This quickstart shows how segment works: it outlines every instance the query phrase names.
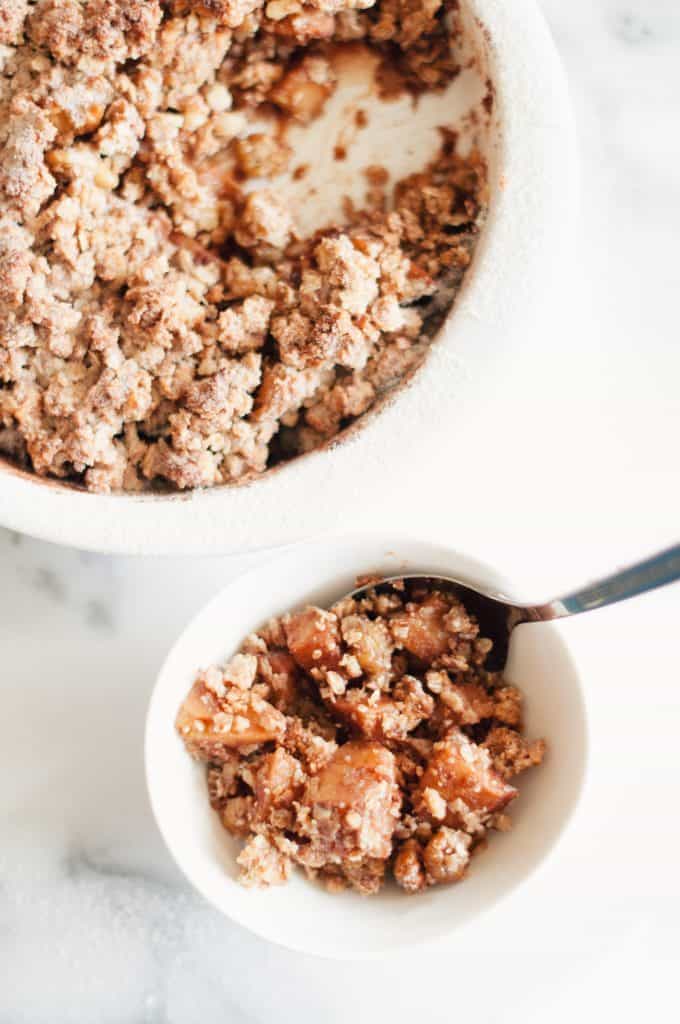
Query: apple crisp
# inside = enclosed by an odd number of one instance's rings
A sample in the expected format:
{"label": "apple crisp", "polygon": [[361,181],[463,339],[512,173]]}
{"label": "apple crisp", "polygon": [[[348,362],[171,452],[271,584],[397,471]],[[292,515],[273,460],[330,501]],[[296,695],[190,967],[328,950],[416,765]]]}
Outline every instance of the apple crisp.
{"label": "apple crisp", "polygon": [[301,238],[277,180],[293,159],[285,131],[291,124],[313,124],[337,85],[333,59],[338,47],[365,46],[381,58],[375,89],[440,90],[455,77],[456,0],[0,0],[0,452],[39,475],[60,478],[97,492],[204,487],[246,479],[283,460],[319,447],[356,420],[418,365],[470,262],[483,214],[485,169],[479,154],[460,155],[454,132],[442,130],[441,152],[421,171],[387,189],[379,168],[368,169],[366,206],[346,209],[346,221]]}
{"label": "apple crisp", "polygon": [[245,639],[240,651],[225,665],[200,671],[178,713],[176,726],[189,754],[206,765],[209,799],[227,831],[246,841],[237,859],[243,885],[264,887],[285,882],[296,864],[333,891],[350,887],[365,895],[377,892],[390,874],[405,893],[418,893],[433,885],[459,881],[492,830],[508,831],[507,807],[519,793],[512,780],[519,773],[543,761],[545,741],[529,741],[522,732],[522,695],[497,672],[485,668],[493,642],[480,635],[478,623],[453,594],[426,580],[379,583],[325,610],[314,606],[279,617]]}

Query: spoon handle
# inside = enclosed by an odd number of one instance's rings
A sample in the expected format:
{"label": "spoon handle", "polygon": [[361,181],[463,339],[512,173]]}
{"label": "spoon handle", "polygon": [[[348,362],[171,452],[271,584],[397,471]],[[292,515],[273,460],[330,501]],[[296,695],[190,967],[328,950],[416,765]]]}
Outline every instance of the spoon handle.
{"label": "spoon handle", "polygon": [[652,557],[578,590],[532,610],[536,617],[542,620],[560,618],[607,606],[673,582],[680,579],[680,545],[676,545]]}

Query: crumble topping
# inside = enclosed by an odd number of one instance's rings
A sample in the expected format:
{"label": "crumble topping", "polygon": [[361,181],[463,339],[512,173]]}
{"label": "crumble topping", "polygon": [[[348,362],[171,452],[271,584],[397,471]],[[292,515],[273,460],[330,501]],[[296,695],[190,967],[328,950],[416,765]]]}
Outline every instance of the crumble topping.
{"label": "crumble topping", "polygon": [[[450,46],[455,38],[455,0],[36,0],[0,0],[0,452],[41,475],[60,478],[99,492],[204,487],[243,480],[285,459],[321,446],[357,419],[419,364],[440,321],[426,301],[443,289],[452,298],[469,264],[483,213],[485,167],[477,154],[459,155],[454,132],[442,129],[442,149],[430,165],[388,190],[384,168],[367,168],[367,208],[347,210],[347,221],[302,238],[276,180],[292,159],[284,131],[292,121],[311,126],[337,85],[333,58],[341,46],[367,45],[381,58],[378,84],[384,91],[441,89],[459,72]],[[269,117],[270,131],[251,127]]]}
{"label": "crumble topping", "polygon": [[295,864],[334,893],[349,886],[366,895],[377,892],[390,875],[407,894],[463,879],[471,858],[492,831],[506,832],[510,826],[507,808],[519,793],[511,779],[543,760],[546,743],[523,736],[520,691],[484,667],[493,642],[479,635],[478,623],[453,594],[426,580],[371,582],[369,589],[326,610],[311,606],[270,621],[245,639],[241,650],[223,666],[201,670],[178,713],[176,727],[190,755],[206,764],[208,799],[230,834],[248,841],[237,859],[245,886],[265,886],[286,882]]}

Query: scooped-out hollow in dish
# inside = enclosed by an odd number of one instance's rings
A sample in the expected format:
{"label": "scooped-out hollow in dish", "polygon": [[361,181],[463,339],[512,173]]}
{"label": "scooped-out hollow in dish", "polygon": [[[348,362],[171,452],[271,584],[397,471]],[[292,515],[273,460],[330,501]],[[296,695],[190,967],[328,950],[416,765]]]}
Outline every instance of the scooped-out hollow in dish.
{"label": "scooped-out hollow in dish", "polygon": [[195,2],[42,0],[35,5],[10,4],[0,27],[2,65],[0,171],[0,452],[40,475],[61,479],[97,492],[190,489],[245,480],[289,459],[323,446],[372,408],[419,366],[470,265],[486,206],[486,164],[477,139],[494,98],[466,46],[456,1],[299,2],[295,0]]}

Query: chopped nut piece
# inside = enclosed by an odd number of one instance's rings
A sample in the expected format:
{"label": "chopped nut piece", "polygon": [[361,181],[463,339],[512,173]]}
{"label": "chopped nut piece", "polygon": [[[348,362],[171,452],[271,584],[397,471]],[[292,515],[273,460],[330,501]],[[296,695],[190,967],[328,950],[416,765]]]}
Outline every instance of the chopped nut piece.
{"label": "chopped nut piece", "polygon": [[425,847],[423,854],[423,859],[428,881],[432,883],[441,883],[458,881],[462,876],[470,858],[470,836],[463,832],[444,827],[439,829]]}
{"label": "chopped nut piece", "polygon": [[410,893],[416,893],[422,891],[427,885],[423,862],[422,850],[419,843],[413,839],[408,839],[400,847],[394,862],[394,875],[397,882],[403,889]]}
{"label": "chopped nut piece", "polygon": [[508,728],[496,727],[490,731],[483,744],[490,754],[494,769],[503,779],[508,779],[529,768],[541,763],[545,754],[545,742],[541,740],[528,742],[516,731]]}
{"label": "chopped nut piece", "polygon": [[248,837],[255,818],[255,802],[252,796],[238,796],[227,800],[222,809],[222,822],[225,827],[232,835],[243,838]]}
{"label": "chopped nut piece", "polygon": [[225,683],[238,687],[239,689],[246,690],[250,688],[255,679],[257,668],[257,660],[252,654],[237,654],[228,662],[223,671]]}
{"label": "chopped nut piece", "polygon": [[249,194],[246,199],[235,230],[235,238],[240,245],[250,248],[262,243],[280,249],[284,247],[290,239],[293,227],[290,212],[281,199],[273,191],[264,189]]}
{"label": "chopped nut piece", "polygon": [[514,728],[519,728],[521,724],[521,712],[522,698],[519,690],[513,686],[503,686],[495,689],[492,694],[494,703],[493,716],[497,721]]}
{"label": "chopped nut piece", "polygon": [[240,881],[247,887],[265,887],[285,883],[289,878],[292,866],[290,859],[283,854],[261,834],[255,834],[248,841],[246,845],[237,858],[240,869]]}

